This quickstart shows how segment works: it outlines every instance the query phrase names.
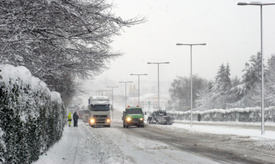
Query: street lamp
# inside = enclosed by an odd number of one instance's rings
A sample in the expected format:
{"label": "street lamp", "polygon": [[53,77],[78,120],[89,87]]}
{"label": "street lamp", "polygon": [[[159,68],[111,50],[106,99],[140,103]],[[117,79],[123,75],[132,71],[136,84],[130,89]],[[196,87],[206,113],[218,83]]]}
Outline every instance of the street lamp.
{"label": "street lamp", "polygon": [[206,43],[190,44],[186,44],[178,43],[175,45],[180,46],[190,46],[190,72],[191,88],[191,99],[190,112],[191,114],[190,125],[192,128],[192,122],[193,118],[192,114],[193,102],[193,86],[192,71],[192,47],[195,46],[201,46],[206,45]]}
{"label": "street lamp", "polygon": [[169,64],[169,62],[147,62],[147,64],[157,64],[158,72],[158,110],[160,107],[160,102],[159,104],[160,95],[160,91],[159,78],[159,65],[162,64]]}
{"label": "street lamp", "polygon": [[112,93],[112,120],[113,118],[114,109],[113,106],[114,106],[113,101],[113,90],[114,88],[118,88],[118,86],[107,86],[107,88],[111,88],[112,90],[111,89]]}
{"label": "street lamp", "polygon": [[124,83],[125,85],[125,109],[127,106],[127,83],[132,83],[132,81],[119,81],[119,83]]}
{"label": "street lamp", "polygon": [[144,76],[148,74],[131,74],[129,75],[138,76],[138,105],[140,105],[140,76]]}
{"label": "street lamp", "polygon": [[247,3],[243,2],[239,2],[238,5],[242,6],[251,5],[256,6],[260,6],[260,17],[261,39],[261,118],[262,116],[261,125],[261,134],[263,135],[265,133],[264,126],[264,72],[263,55],[263,32],[262,15],[262,6],[275,5],[275,3],[265,3],[255,2]]}

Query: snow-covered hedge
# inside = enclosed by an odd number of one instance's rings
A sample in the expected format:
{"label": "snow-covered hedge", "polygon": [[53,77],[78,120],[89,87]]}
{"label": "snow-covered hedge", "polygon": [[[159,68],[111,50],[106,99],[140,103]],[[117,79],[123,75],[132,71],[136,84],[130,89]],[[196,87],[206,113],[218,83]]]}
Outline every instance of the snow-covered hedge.
{"label": "snow-covered hedge", "polygon": [[30,163],[38,159],[39,155],[48,150],[48,148],[60,139],[62,134],[63,128],[66,122],[65,118],[66,118],[65,108],[63,106],[60,94],[56,92],[50,92],[45,83],[37,78],[32,76],[28,69],[24,67],[14,67],[10,65],[0,65],[0,144],[0,163]]}
{"label": "snow-covered hedge", "polygon": [[[198,116],[200,113],[201,117],[201,121],[225,121],[246,122],[260,122],[261,120],[261,108],[259,107],[255,107],[253,108],[243,108],[223,109],[215,109],[199,111],[195,111],[195,109],[192,113],[193,117],[193,120],[198,120]],[[183,112],[175,111],[168,111],[170,112],[166,112],[171,116],[172,116],[177,120],[190,120],[191,115],[190,111]],[[271,122],[275,122],[275,107],[267,107],[269,108],[265,108],[265,121]]]}

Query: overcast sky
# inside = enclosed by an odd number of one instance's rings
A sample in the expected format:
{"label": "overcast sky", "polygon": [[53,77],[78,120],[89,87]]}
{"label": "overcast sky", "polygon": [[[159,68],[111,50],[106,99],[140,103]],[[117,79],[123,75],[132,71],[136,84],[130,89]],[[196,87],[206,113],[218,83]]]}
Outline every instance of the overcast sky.
{"label": "overcast sky", "polygon": [[[147,22],[128,28],[124,29],[120,36],[114,38],[114,42],[112,43],[113,51],[118,51],[124,54],[124,55],[109,63],[109,69],[104,72],[89,83],[93,85],[94,90],[99,89],[106,89],[106,85],[118,85],[123,92],[124,86],[117,81],[133,81],[137,84],[137,76],[130,76],[131,73],[147,73],[148,76],[141,76],[141,86],[148,85],[157,86],[157,65],[148,65],[147,62],[161,62],[166,61],[171,63],[167,65],[160,65],[160,80],[169,83],[178,76],[190,77],[190,48],[186,46],[176,46],[176,43],[206,43],[206,46],[197,46],[193,47],[193,75],[196,74],[208,80],[214,80],[220,65],[229,63],[231,70],[231,77],[237,76],[241,78],[245,64],[249,61],[250,57],[260,51],[260,7],[256,6],[238,6],[237,2],[252,2],[245,0],[242,1],[232,0],[135,0],[109,0],[114,6],[113,12],[124,19],[129,19],[137,16],[146,17]],[[271,54],[275,54],[275,6],[265,6],[263,9],[263,21],[264,53],[263,51],[265,61],[269,58]],[[263,3],[275,1],[262,0]],[[167,90],[170,88],[164,88],[161,90]]]}

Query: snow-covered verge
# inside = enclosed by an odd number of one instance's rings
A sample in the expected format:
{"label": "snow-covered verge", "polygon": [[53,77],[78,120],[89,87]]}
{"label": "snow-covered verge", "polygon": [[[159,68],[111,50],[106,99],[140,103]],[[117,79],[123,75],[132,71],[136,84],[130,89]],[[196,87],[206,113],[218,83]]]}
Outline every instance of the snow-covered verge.
{"label": "snow-covered verge", "polygon": [[24,67],[15,67],[11,65],[0,65],[0,141],[0,163],[30,163],[37,160],[42,153],[46,151],[56,142],[61,138],[64,126],[66,122],[66,112],[59,93],[55,92],[50,92],[46,84],[36,77],[33,77],[28,69]]}
{"label": "snow-covered verge", "polygon": [[[260,122],[261,120],[261,108],[259,107],[252,107],[250,108],[242,108],[222,109],[215,109],[199,111],[195,111],[195,109],[192,113],[193,117],[193,120],[198,120],[198,116],[200,115],[201,117],[201,121],[224,121],[229,122],[227,121],[240,122]],[[175,118],[177,120],[190,120],[191,114],[190,110],[185,112],[173,111],[168,111],[167,113],[171,116]],[[275,122],[275,107],[267,107],[269,108],[265,108],[265,121],[270,122]]]}

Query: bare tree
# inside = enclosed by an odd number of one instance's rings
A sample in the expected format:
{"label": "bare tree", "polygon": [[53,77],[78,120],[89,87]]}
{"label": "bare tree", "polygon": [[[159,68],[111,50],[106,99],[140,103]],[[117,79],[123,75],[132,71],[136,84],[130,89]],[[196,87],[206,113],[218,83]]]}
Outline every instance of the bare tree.
{"label": "bare tree", "polygon": [[[171,99],[169,102],[169,107],[170,109],[183,110],[189,110],[190,108],[190,103],[191,99],[190,94],[190,88],[191,82],[190,78],[186,77],[177,77],[171,84],[169,91]],[[208,84],[207,80],[203,78],[201,78],[197,75],[194,75],[193,77],[193,105],[195,108],[197,104],[194,103],[195,102],[199,99],[199,95],[202,90],[206,90],[204,89],[208,87],[207,83]]]}
{"label": "bare tree", "polygon": [[124,20],[114,15],[111,10],[113,6],[104,0],[92,0],[88,1],[70,0],[2,0],[0,4],[0,59],[2,63],[9,63],[15,65],[24,65],[31,71],[33,75],[38,77],[46,82],[52,90],[60,91],[64,98],[65,90],[74,93],[74,87],[72,87],[75,77],[86,78],[91,76],[95,73],[101,72],[106,66],[106,62],[120,55],[119,53],[114,53],[110,51],[110,45],[113,36],[119,35],[123,27],[129,27],[136,24],[142,23],[144,19],[135,18],[128,20]]}

